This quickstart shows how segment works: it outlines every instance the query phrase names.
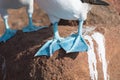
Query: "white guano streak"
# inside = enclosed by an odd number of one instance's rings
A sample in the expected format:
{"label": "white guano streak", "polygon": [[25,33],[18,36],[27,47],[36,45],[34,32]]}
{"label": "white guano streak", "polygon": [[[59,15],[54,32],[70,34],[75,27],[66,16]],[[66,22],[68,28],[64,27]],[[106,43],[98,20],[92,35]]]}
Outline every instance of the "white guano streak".
{"label": "white guano streak", "polygon": [[[102,68],[104,77],[104,80],[109,80],[109,75],[107,73],[107,63],[106,59],[105,46],[105,40],[104,36],[100,33],[99,32],[95,32],[91,35],[93,36],[85,35],[84,38],[88,41],[89,45],[88,44],[89,48],[89,49],[87,53],[88,55],[88,59],[90,74],[91,80],[98,80],[98,75],[99,77],[98,73],[97,68],[97,61],[96,56],[98,55],[99,56],[99,60],[102,64]],[[93,49],[97,49],[97,54],[95,54],[95,50]],[[98,44],[97,45],[95,48],[94,43]],[[94,39],[95,42],[93,42]]]}
{"label": "white guano streak", "polygon": [[96,64],[97,64],[96,56],[94,52],[94,47],[92,39],[90,36],[86,35],[84,38],[88,41],[90,45],[89,48],[88,53],[87,51],[88,56],[88,60],[90,73],[90,76],[92,80],[98,80],[98,75],[97,68]]}
{"label": "white guano streak", "polygon": [[92,35],[93,38],[96,42],[98,47],[97,48],[97,54],[99,55],[99,59],[102,63],[103,74],[104,76],[104,80],[109,80],[109,77],[107,73],[107,63],[106,59],[105,46],[105,39],[103,35],[97,32]]}

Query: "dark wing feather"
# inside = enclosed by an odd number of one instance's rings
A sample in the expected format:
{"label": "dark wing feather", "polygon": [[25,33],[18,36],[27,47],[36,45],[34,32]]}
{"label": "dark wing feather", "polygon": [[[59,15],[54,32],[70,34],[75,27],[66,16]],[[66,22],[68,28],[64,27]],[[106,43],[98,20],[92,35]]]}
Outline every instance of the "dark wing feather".
{"label": "dark wing feather", "polygon": [[110,5],[106,2],[101,0],[80,0],[84,3],[89,3],[95,5],[102,5],[106,6]]}

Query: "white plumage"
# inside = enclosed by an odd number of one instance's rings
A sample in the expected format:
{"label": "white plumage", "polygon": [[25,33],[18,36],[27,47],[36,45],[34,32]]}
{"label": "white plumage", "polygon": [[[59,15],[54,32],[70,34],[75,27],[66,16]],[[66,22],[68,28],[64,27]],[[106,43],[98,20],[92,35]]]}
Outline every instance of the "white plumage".
{"label": "white plumage", "polygon": [[52,23],[60,21],[58,20],[61,19],[74,20],[83,19],[81,20],[86,20],[88,11],[91,9],[90,5],[86,3],[83,3],[79,0],[36,0],[40,7],[41,8],[45,10],[49,17]]}

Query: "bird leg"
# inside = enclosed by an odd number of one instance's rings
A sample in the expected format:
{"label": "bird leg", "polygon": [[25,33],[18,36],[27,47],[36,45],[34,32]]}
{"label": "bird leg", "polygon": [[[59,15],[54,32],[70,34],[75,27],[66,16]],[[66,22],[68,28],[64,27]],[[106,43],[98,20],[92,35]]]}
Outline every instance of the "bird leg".
{"label": "bird leg", "polygon": [[43,45],[42,48],[38,49],[40,50],[35,54],[35,56],[39,56],[43,55],[48,56],[52,56],[53,53],[57,50],[61,48],[62,47],[58,44],[60,43],[62,39],[59,35],[58,30],[58,23],[57,22],[53,24],[53,26],[54,38],[51,40],[50,40]]}
{"label": "bird leg", "polygon": [[22,29],[23,32],[33,32],[39,30],[43,28],[46,28],[44,27],[36,27],[33,23],[32,18],[32,14],[29,13],[28,16],[29,22],[27,26]]}
{"label": "bird leg", "polygon": [[9,25],[8,24],[8,15],[4,15],[6,16],[3,16],[3,18],[5,26],[5,32],[0,38],[0,42],[5,42],[11,38],[16,34],[17,30],[14,30],[10,29]]}
{"label": "bird leg", "polygon": [[33,6],[33,2],[34,4],[33,0],[32,1],[29,5],[28,4],[26,11],[27,9],[26,13],[27,11],[29,21],[28,25],[21,30],[24,32],[31,32],[39,30],[43,28],[46,28],[44,27],[37,27],[33,24],[32,17],[34,7]]}
{"label": "bird leg", "polygon": [[77,34],[73,34],[65,39],[64,38],[64,42],[63,40],[60,44],[63,49],[68,53],[73,52],[83,52],[88,50],[88,48],[87,44],[83,38],[82,35],[82,31],[83,21],[80,20],[79,23],[78,29],[78,33]]}

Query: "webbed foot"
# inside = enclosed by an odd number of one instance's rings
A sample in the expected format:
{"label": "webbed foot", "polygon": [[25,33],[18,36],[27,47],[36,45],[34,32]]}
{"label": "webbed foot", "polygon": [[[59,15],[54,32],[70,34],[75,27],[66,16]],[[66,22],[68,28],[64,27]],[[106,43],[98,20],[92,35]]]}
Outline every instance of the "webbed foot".
{"label": "webbed foot", "polygon": [[42,48],[41,47],[35,55],[36,56],[42,56],[43,55],[48,56],[52,56],[53,53],[57,50],[61,48],[59,44],[61,42],[59,40],[55,39],[51,40],[50,40],[43,45]]}
{"label": "webbed foot", "polygon": [[80,36],[76,35],[78,34],[74,34],[68,37],[63,41],[60,43],[61,47],[68,53],[73,52],[84,52],[88,50],[88,48],[87,44],[84,39]]}
{"label": "webbed foot", "polygon": [[0,37],[0,42],[5,42],[11,38],[16,34],[17,30],[6,29],[5,33]]}

